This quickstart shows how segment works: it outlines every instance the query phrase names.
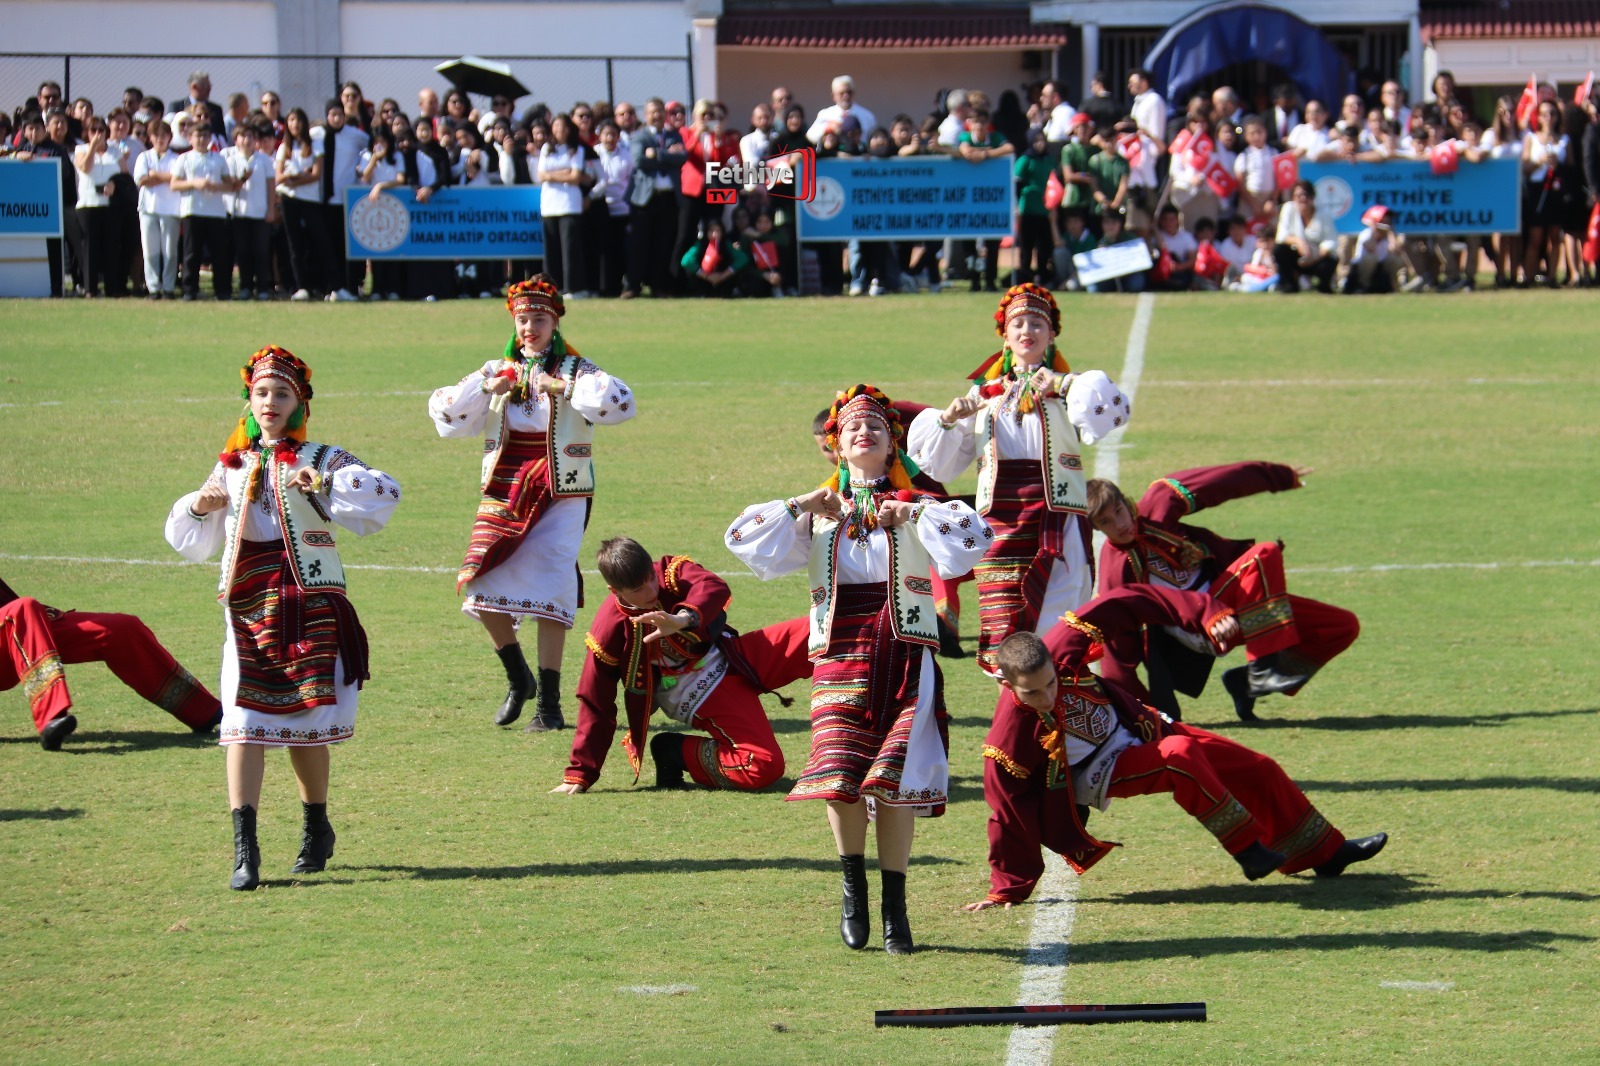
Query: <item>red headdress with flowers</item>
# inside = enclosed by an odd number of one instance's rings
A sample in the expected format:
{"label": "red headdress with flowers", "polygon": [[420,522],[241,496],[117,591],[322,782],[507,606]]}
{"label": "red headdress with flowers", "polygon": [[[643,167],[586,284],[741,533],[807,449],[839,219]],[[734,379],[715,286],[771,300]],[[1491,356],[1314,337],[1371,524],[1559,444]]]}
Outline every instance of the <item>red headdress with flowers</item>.
{"label": "red headdress with flowers", "polygon": [[[912,487],[911,480],[920,470],[904,451],[906,428],[888,396],[876,387],[869,384],[858,384],[836,394],[823,430],[824,443],[835,455],[839,454],[839,430],[848,420],[855,417],[871,417],[883,422],[889,432],[893,446],[887,470],[892,488],[909,493]],[[841,456],[838,468],[823,485],[836,491],[849,483],[848,470]]]}
{"label": "red headdress with flowers", "polygon": [[[1037,314],[1045,319],[1052,331],[1046,366],[1058,373],[1070,372],[1069,365],[1056,348],[1055,339],[1060,334],[1061,324],[1060,310],[1052,294],[1048,289],[1033,283],[1026,283],[1009,288],[1001,299],[993,318],[997,335],[1004,337],[1007,323],[1016,316],[1027,313]],[[969,380],[993,382],[1010,374],[1014,361],[1009,348],[1003,348],[982,363],[968,376]]]}
{"label": "red headdress with flowers", "polygon": [[269,345],[253,353],[239,372],[242,382],[240,397],[248,403],[219,458],[230,466],[239,466],[238,453],[249,449],[261,430],[248,406],[249,391],[257,381],[266,378],[277,378],[287,383],[294,391],[299,403],[288,424],[288,438],[297,443],[305,442],[313,389],[311,383],[312,371],[305,362],[286,349],[275,345]]}
{"label": "red headdress with flowers", "polygon": [[508,291],[506,303],[508,310],[512,315],[537,310],[546,310],[559,319],[565,314],[564,302],[558,288],[546,275],[540,274],[533,278],[513,284]]}

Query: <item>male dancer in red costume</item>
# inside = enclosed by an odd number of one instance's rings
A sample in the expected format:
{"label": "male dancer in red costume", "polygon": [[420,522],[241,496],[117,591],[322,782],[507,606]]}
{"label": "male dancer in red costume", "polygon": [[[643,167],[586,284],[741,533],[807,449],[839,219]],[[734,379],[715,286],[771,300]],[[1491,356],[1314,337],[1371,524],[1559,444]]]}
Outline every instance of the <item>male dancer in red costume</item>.
{"label": "male dancer in red costume", "polygon": [[1233,610],[1208,595],[1137,585],[1105,594],[1064,618],[1042,639],[1028,631],[1012,634],[997,649],[1003,687],[985,746],[984,788],[992,812],[989,821],[991,890],[985,899],[966,905],[969,912],[1027,900],[1044,870],[1041,845],[1057,852],[1081,874],[1117,845],[1094,839],[1083,826],[1090,805],[1105,809],[1112,799],[1165,792],[1218,839],[1250,880],[1311,869],[1323,877],[1339,876],[1349,865],[1375,857],[1388,841],[1385,833],[1348,841],[1310,802],[1274,760],[1214,733],[1164,719],[1115,682],[1096,678],[1088,669],[1105,643],[1149,625],[1172,625],[1206,637],[1221,652],[1241,635]]}
{"label": "male dancer in red costume", "polygon": [[113,613],[62,611],[18,594],[0,580],[0,634],[6,647],[0,657],[0,691],[23,685],[44,750],[60,750],[63,740],[78,727],[62,665],[101,661],[128,687],[200,734],[210,733],[221,719],[221,703],[160,644],[148,628],[136,616]]}
{"label": "male dancer in red costume", "polygon": [[579,714],[570,765],[555,792],[573,794],[587,791],[598,779],[617,727],[617,686],[622,684],[628,725],[623,744],[637,782],[650,717],[656,706],[683,724],[706,730],[710,737],[670,731],[656,734],[649,746],[659,787],[682,787],[685,772],[703,788],[755,791],[774,783],[784,772],[784,759],[759,696],[811,675],[807,618],[796,619],[740,636],[725,624],[731,594],[727,583],[686,556],[665,556],[656,561],[631,538],[614,538],[602,543],[597,565],[611,592],[598,610],[585,641],[587,653],[578,688]]}
{"label": "male dancer in red costume", "polygon": [[[1273,692],[1293,696],[1319,669],[1352,644],[1359,634],[1359,621],[1351,611],[1287,593],[1281,544],[1226,539],[1209,530],[1181,521],[1197,511],[1249,495],[1298,489],[1309,469],[1266,462],[1245,462],[1180,471],[1155,481],[1135,507],[1114,483],[1096,478],[1087,485],[1089,519],[1106,538],[1100,557],[1100,592],[1139,584],[1206,592],[1234,609],[1241,628],[1249,664],[1223,672],[1222,679],[1241,720],[1254,720],[1255,701]],[[1180,718],[1175,691],[1197,698],[1203,689],[1215,655],[1204,640],[1175,628],[1154,627],[1113,641],[1103,668],[1106,675],[1174,719]],[[1135,670],[1144,661],[1150,688],[1140,684]]]}

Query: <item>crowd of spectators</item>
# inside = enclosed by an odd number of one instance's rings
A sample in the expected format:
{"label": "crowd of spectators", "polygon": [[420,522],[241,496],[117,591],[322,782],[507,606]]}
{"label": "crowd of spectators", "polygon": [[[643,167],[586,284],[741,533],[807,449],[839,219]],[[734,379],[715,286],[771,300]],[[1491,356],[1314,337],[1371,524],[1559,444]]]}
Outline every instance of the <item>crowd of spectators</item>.
{"label": "crowd of spectators", "polygon": [[[1600,193],[1600,131],[1593,98],[1565,107],[1551,87],[1500,101],[1487,122],[1470,113],[1448,73],[1434,80],[1434,102],[1411,109],[1398,82],[1378,82],[1329,106],[1281,86],[1252,114],[1230,86],[1192,97],[1177,116],[1136,69],[1121,103],[1101,76],[1079,107],[1052,81],[1017,92],[942,91],[931,114],[878,117],[857,96],[852,78],[833,79],[830,104],[811,113],[783,86],[752,107],[747,130],[730,127],[728,107],[715,100],[577,103],[562,112],[497,96],[480,113],[465,92],[421,90],[411,115],[393,98],[373,102],[351,81],[313,117],[269,91],[216,104],[206,72],[190,75],[187,97],[169,103],[132,88],[103,116],[89,99],[66,100],[50,80],[10,118],[0,113],[0,151],[17,160],[60,158],[66,237],[48,242],[54,295],[200,299],[204,274],[216,299],[435,299],[495,296],[511,277],[543,269],[573,298],[680,295],[783,296],[803,291],[876,295],[966,282],[974,291],[1025,280],[1076,290],[1075,254],[1143,241],[1152,267],[1087,286],[1090,290],[1383,291],[1471,288],[1486,256],[1498,285],[1592,285],[1595,271],[1581,251]],[[1004,240],[797,242],[795,204],[759,182],[708,193],[707,163],[753,162],[805,148],[819,157],[945,155],[964,161],[1012,158],[1018,203],[1012,235]],[[1523,174],[1522,230],[1489,238],[1397,233],[1390,212],[1369,210],[1361,235],[1340,235],[1317,208],[1315,187],[1295,178],[1299,162],[1438,159],[1443,152],[1454,166],[1515,157]],[[543,261],[360,261],[345,256],[345,190],[411,187],[423,203],[447,185],[538,185],[544,244]]]}

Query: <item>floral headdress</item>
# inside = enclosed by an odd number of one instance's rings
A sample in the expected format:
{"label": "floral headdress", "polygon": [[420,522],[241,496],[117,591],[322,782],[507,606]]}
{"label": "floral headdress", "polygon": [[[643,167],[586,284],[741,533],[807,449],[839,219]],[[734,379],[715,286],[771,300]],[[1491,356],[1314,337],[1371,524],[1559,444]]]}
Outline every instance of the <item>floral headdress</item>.
{"label": "floral headdress", "polygon": [[312,371],[306,363],[282,347],[270,345],[253,353],[239,372],[243,384],[239,395],[246,401],[246,407],[219,458],[229,466],[239,466],[238,453],[248,450],[261,435],[261,429],[248,405],[250,389],[258,380],[271,377],[286,381],[294,391],[300,403],[288,420],[288,438],[298,443],[305,442],[313,389],[311,383]]}
{"label": "floral headdress", "polygon": [[[1055,337],[1059,335],[1061,326],[1059,306],[1048,289],[1030,282],[1008,289],[1001,299],[993,318],[997,335],[1004,337],[1006,326],[1010,319],[1025,313],[1039,314],[1050,326],[1052,336],[1045,363],[1056,373],[1066,373],[1070,371],[1069,365],[1056,348]],[[1008,347],[991,356],[968,375],[969,380],[988,382],[994,382],[1010,375],[1015,360]]]}
{"label": "floral headdress", "polygon": [[557,287],[546,275],[540,274],[531,279],[514,283],[508,291],[506,302],[508,310],[512,315],[535,310],[547,310],[559,320],[565,313],[564,301]]}
{"label": "floral headdress", "polygon": [[[841,426],[853,417],[872,417],[882,422],[888,428],[893,446],[887,469],[890,484],[895,490],[909,493],[912,488],[911,479],[921,471],[905,452],[906,428],[888,396],[876,387],[868,384],[858,384],[837,394],[823,429],[824,443],[835,455],[839,454],[839,433]],[[837,469],[823,485],[835,491],[845,491],[850,482],[848,467],[841,456]]]}

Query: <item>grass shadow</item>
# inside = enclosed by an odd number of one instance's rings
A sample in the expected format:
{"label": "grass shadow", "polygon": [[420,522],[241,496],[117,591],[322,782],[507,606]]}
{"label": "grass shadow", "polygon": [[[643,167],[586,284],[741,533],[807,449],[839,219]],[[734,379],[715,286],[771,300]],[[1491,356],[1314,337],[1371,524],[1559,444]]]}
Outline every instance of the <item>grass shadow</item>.
{"label": "grass shadow", "polygon": [[[598,860],[587,862],[532,863],[513,866],[441,866],[377,865],[344,867],[345,870],[397,874],[416,880],[488,880],[545,877],[558,878],[596,876],[601,877],[634,875],[697,874],[712,872],[761,872],[771,870],[799,870],[838,874],[838,858],[815,859],[792,857],[764,859],[737,857],[709,858]],[[960,860],[937,856],[922,856],[912,858],[912,866],[963,865]]]}
{"label": "grass shadow", "polygon": [[1367,874],[1349,873],[1337,879],[1299,879],[1268,884],[1233,884],[1204,886],[1192,889],[1164,889],[1136,891],[1083,899],[1083,902],[1142,905],[1226,905],[1250,903],[1288,903],[1306,910],[1329,911],[1367,911],[1442,900],[1475,900],[1532,899],[1583,902],[1600,901],[1600,894],[1572,891],[1505,890],[1486,888],[1458,890],[1437,888],[1431,880],[1411,874]]}
{"label": "grass shadow", "polygon": [[[132,731],[84,731],[80,729],[66,737],[60,752],[64,754],[120,755],[178,747],[215,747],[215,735],[201,737],[187,730],[175,731],[136,730]],[[0,744],[38,744],[37,734],[24,737],[0,737]]]}
{"label": "grass shadow", "polygon": [[[1526,719],[1541,720],[1564,717],[1600,715],[1600,708],[1579,708],[1551,711],[1518,711],[1494,713],[1440,714],[1383,714],[1368,716],[1338,715],[1299,719],[1292,717],[1264,717],[1252,722],[1225,720],[1207,724],[1203,728],[1220,732],[1230,729],[1301,729],[1344,731],[1367,731],[1420,728],[1495,728]],[[1268,711],[1279,709],[1292,712],[1292,708],[1285,703],[1258,704],[1258,711],[1264,707]]]}
{"label": "grass shadow", "polygon": [[1548,790],[1575,793],[1600,793],[1600,779],[1571,777],[1520,777],[1497,776],[1484,778],[1440,779],[1385,779],[1362,781],[1320,781],[1312,780],[1297,782],[1303,790],[1311,794],[1322,791],[1345,793],[1381,792],[1441,792],[1503,790]]}
{"label": "grass shadow", "polygon": [[1074,965],[1128,961],[1158,961],[1181,957],[1200,958],[1251,953],[1280,953],[1285,950],[1336,951],[1375,948],[1387,950],[1425,949],[1499,954],[1512,951],[1557,953],[1562,945],[1592,944],[1600,937],[1538,929],[1502,932],[1481,932],[1462,930],[1381,931],[1287,936],[1244,936],[1182,937],[1146,940],[1112,940],[1073,943]]}
{"label": "grass shadow", "polygon": [[51,809],[0,809],[0,822],[21,821],[25,820],[58,821],[83,817],[85,812],[81,809],[49,808]]}

